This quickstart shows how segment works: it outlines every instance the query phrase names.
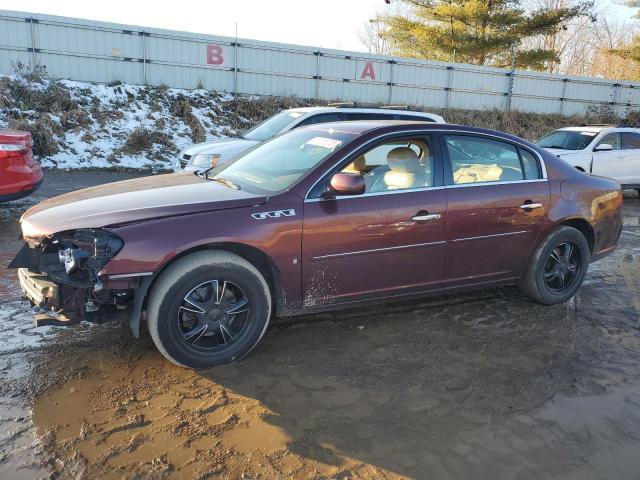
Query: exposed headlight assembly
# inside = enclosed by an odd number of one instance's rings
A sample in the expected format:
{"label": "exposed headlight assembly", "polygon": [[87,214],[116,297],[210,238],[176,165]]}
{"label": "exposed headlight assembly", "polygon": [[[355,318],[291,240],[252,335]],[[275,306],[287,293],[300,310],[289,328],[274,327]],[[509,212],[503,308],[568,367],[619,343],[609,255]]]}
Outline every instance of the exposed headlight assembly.
{"label": "exposed headlight assembly", "polygon": [[220,154],[198,154],[192,156],[190,160],[190,164],[197,167],[204,168],[209,168],[217,166],[221,156]]}
{"label": "exposed headlight assembly", "polygon": [[97,229],[83,229],[72,232],[67,232],[57,235],[54,241],[58,246],[58,259],[64,266],[67,275],[77,277],[85,277],[82,279],[98,281],[97,273],[120,251],[124,244],[121,238],[111,233]]}

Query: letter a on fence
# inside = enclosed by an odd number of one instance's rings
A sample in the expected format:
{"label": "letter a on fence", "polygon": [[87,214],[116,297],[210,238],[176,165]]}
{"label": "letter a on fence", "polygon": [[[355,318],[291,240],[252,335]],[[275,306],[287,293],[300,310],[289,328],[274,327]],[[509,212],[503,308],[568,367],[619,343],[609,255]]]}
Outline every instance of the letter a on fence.
{"label": "letter a on fence", "polygon": [[368,77],[373,80],[377,79],[376,78],[374,68],[372,63],[371,62],[367,62],[363,70],[360,78],[363,80],[367,78]]}

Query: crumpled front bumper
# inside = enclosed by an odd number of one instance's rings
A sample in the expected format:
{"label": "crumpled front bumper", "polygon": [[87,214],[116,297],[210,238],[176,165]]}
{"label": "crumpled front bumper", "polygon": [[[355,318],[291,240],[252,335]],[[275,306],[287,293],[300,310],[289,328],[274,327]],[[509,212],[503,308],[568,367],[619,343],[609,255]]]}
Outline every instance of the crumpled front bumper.
{"label": "crumpled front bumper", "polygon": [[18,268],[18,276],[22,292],[30,301],[34,306],[47,309],[47,310],[59,308],[60,302],[60,293],[59,286],[53,282],[47,279],[45,275],[40,273],[32,272],[25,268]]}

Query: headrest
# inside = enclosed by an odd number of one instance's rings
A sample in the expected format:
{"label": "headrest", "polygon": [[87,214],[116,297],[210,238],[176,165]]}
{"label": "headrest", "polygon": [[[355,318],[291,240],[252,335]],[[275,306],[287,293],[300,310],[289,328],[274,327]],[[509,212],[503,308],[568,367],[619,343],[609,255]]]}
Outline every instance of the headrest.
{"label": "headrest", "polygon": [[358,157],[351,163],[349,167],[354,170],[361,172],[367,171],[366,170],[367,166],[365,157],[366,156],[362,155]]}
{"label": "headrest", "polygon": [[397,147],[388,152],[387,159],[387,164],[392,171],[403,172],[414,172],[418,171],[420,167],[419,163],[419,159],[415,152],[411,148],[405,147]]}

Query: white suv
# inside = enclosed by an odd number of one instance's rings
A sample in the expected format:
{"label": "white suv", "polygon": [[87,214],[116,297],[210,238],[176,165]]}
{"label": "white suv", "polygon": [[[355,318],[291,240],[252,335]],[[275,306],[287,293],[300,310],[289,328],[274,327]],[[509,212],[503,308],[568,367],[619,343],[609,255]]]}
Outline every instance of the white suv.
{"label": "white suv", "polygon": [[561,128],[546,135],[535,143],[582,171],[593,174],[612,178],[621,183],[623,188],[640,190],[640,129],[628,127],[619,127],[600,125]]}
{"label": "white suv", "polygon": [[436,114],[410,111],[374,108],[346,108],[329,106],[327,107],[310,107],[285,110],[263,121],[246,132],[239,138],[232,138],[196,144],[189,147],[182,151],[174,165],[174,172],[195,171],[210,167],[225,161],[257,144],[283,132],[299,127],[313,124],[346,121],[369,120],[397,120],[442,123],[446,123],[442,116]]}

